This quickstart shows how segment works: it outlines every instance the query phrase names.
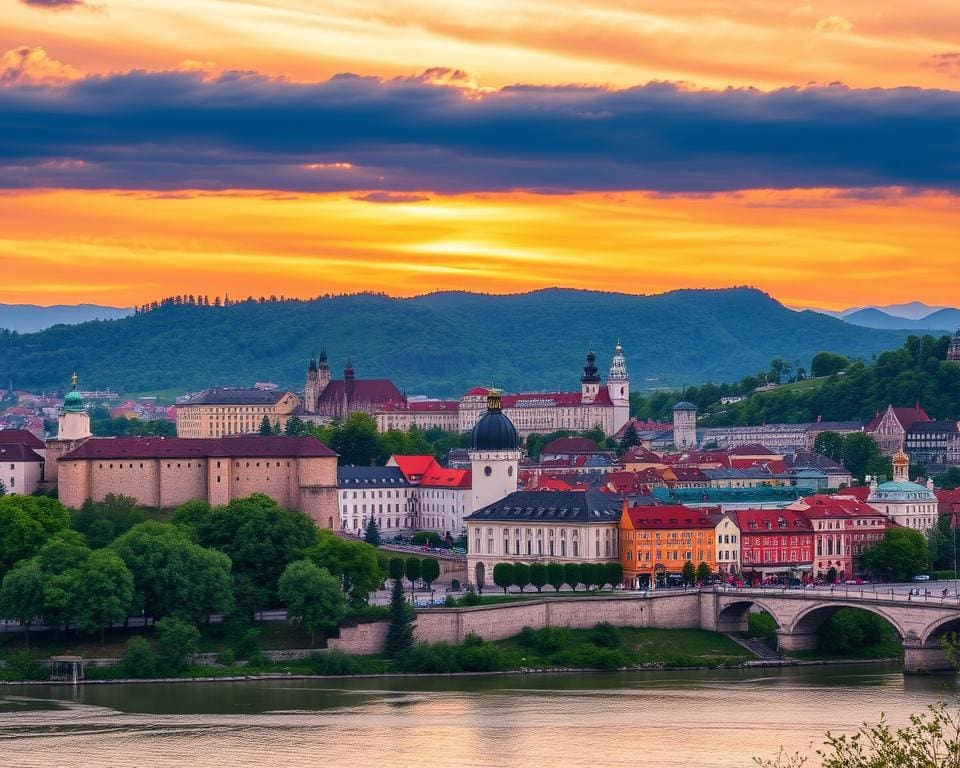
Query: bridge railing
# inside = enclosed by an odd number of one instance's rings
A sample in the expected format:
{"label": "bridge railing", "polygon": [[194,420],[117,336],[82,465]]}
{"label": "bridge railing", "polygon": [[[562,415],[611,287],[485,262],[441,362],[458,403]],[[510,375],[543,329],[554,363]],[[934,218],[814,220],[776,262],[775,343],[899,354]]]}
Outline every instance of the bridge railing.
{"label": "bridge railing", "polygon": [[923,588],[914,588],[912,592],[899,592],[894,588],[885,588],[881,585],[869,586],[840,585],[797,588],[784,586],[742,587],[727,585],[716,585],[712,588],[719,593],[749,596],[779,596],[795,598],[830,599],[838,599],[868,602],[924,603],[934,605],[947,605],[960,607],[960,589],[954,591]]}

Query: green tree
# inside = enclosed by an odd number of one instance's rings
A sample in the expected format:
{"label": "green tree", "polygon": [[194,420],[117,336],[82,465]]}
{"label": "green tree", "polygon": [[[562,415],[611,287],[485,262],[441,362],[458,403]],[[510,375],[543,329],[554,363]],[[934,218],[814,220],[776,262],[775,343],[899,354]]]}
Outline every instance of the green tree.
{"label": "green tree", "polygon": [[262,436],[271,436],[273,433],[273,428],[268,416],[269,415],[264,414],[261,421],[259,428],[259,434]]}
{"label": "green tree", "polygon": [[156,622],[157,644],[159,651],[160,668],[168,674],[173,675],[180,673],[188,666],[189,657],[198,652],[201,638],[198,628],[192,623],[176,616],[166,616]]}
{"label": "green tree", "polygon": [[92,633],[99,631],[101,644],[103,644],[105,630],[110,624],[122,621],[127,618],[134,599],[134,579],[130,570],[116,553],[107,549],[100,549],[91,553],[80,567],[77,576],[77,600],[73,607],[74,622],[79,629]]}
{"label": "green tree", "polygon": [[580,576],[580,581],[584,584],[585,589],[590,590],[596,584],[597,580],[595,573],[595,565],[592,563],[582,563],[579,568]]}
{"label": "green tree", "polygon": [[197,528],[208,520],[212,510],[212,506],[204,499],[195,499],[184,503],[177,508],[171,520],[176,525],[188,529],[195,535]]}
{"label": "green tree", "polygon": [[414,613],[411,606],[407,604],[400,578],[394,578],[393,583],[389,613],[389,621],[385,645],[385,652],[389,658],[397,659],[413,646],[414,630]]}
{"label": "green tree", "polygon": [[0,616],[18,621],[24,630],[25,645],[29,650],[29,630],[35,619],[43,614],[43,595],[44,577],[36,558],[17,563],[5,576],[0,587]]}
{"label": "green tree", "polygon": [[157,673],[157,662],[156,655],[148,641],[143,636],[135,635],[128,640],[123,658],[121,662],[121,669],[126,677],[143,679],[155,677]]}
{"label": "green tree", "polygon": [[611,561],[604,564],[605,576],[605,582],[610,584],[614,589],[623,583],[624,579],[624,573],[622,564],[618,561]]}
{"label": "green tree", "polygon": [[16,495],[0,496],[0,571],[0,578],[18,561],[31,557],[38,552],[47,540],[58,532],[66,530],[70,527],[70,515],[66,508],[56,500],[46,497]]}
{"label": "green tree", "polygon": [[872,437],[862,432],[855,432],[843,436],[843,464],[860,482],[864,481],[872,462],[883,461],[879,448]]}
{"label": "green tree", "polygon": [[403,579],[405,570],[405,563],[404,558],[394,557],[389,559],[388,566],[389,577],[395,581],[399,581]]}
{"label": "green tree", "polygon": [[339,579],[343,591],[350,606],[356,608],[366,605],[372,592],[376,591],[384,581],[385,575],[377,556],[377,550],[368,543],[343,539],[328,530],[318,530],[316,534],[316,544],[303,551],[303,556]]}
{"label": "green tree", "polygon": [[331,437],[330,447],[338,453],[340,457],[339,461],[340,465],[350,465],[361,466],[385,463],[386,458],[380,445],[376,423],[372,417],[364,413],[354,413],[349,416]]}
{"label": "green tree", "polygon": [[515,563],[513,567],[514,574],[513,577],[513,584],[516,585],[522,594],[525,588],[530,583],[529,566],[524,563]]}
{"label": "green tree", "polygon": [[705,562],[701,561],[698,565],[696,571],[696,581],[702,584],[706,584],[711,580],[712,574],[709,565]]}
{"label": "green tree", "polygon": [[347,608],[344,594],[341,590],[340,582],[325,569],[319,567],[309,560],[299,560],[288,565],[280,577],[278,588],[279,596],[287,608],[288,618],[305,629],[310,635],[311,648],[315,643],[316,632],[334,630],[346,614]]}
{"label": "green tree", "polygon": [[685,585],[693,585],[696,580],[696,571],[692,561],[688,560],[684,562],[682,570],[682,580]]}
{"label": "green tree", "polygon": [[198,621],[211,613],[225,613],[233,609],[234,601],[232,587],[230,558],[221,552],[205,548],[193,542],[186,530],[175,525],[151,521],[136,525],[112,544],[111,549],[117,553],[133,574],[134,582],[134,607],[148,616],[156,618],[178,613]]}
{"label": "green tree", "polygon": [[378,547],[381,545],[381,537],[375,519],[371,516],[366,527],[364,537],[364,541],[371,546]]}
{"label": "green tree", "polygon": [[296,415],[288,419],[284,429],[284,436],[299,437],[309,434],[306,423]]}
{"label": "green tree", "polygon": [[939,475],[935,478],[937,487],[944,489],[955,489],[960,487],[960,468],[955,467],[951,467],[943,473]]}
{"label": "green tree", "polygon": [[421,577],[426,584],[428,589],[432,589],[432,584],[440,576],[440,562],[435,558],[426,558],[422,560],[421,569]]}
{"label": "green tree", "polygon": [[548,570],[547,565],[539,562],[530,563],[529,570],[529,578],[530,584],[536,588],[538,592],[542,592],[542,588],[548,583]]}
{"label": "green tree", "polygon": [[411,590],[415,589],[415,584],[421,577],[421,562],[420,558],[414,557],[408,557],[405,561],[404,570],[406,578],[411,584]]}
{"label": "green tree", "polygon": [[505,595],[509,587],[514,584],[514,567],[513,563],[498,563],[494,565],[493,574],[493,581],[495,585],[503,589]]}
{"label": "green tree", "polygon": [[581,583],[580,565],[576,563],[567,563],[563,565],[565,582],[570,586],[573,591],[576,591],[577,586]]}
{"label": "green tree", "polygon": [[813,356],[811,363],[811,374],[815,377],[823,377],[833,375],[846,369],[850,364],[850,360],[846,357],[842,355],[830,352],[820,352]]}
{"label": "green tree", "polygon": [[928,567],[928,547],[923,535],[918,531],[907,528],[893,528],[885,531],[883,539],[865,549],[860,560],[863,567],[871,576],[887,581],[901,581],[910,579],[916,574],[924,572]]}
{"label": "green tree", "polygon": [[639,435],[632,421],[630,422],[621,439],[619,446],[619,451],[621,454],[625,453],[631,448],[640,444]]}
{"label": "green tree", "polygon": [[551,562],[547,564],[547,582],[558,592],[565,582],[565,571],[564,566],[559,563]]}
{"label": "green tree", "polygon": [[842,463],[844,459],[844,437],[839,433],[831,431],[825,431],[817,434],[814,443],[814,452],[818,454],[826,456],[836,462]]}
{"label": "green tree", "polygon": [[226,554],[232,563],[237,590],[238,607],[250,615],[268,605],[276,599],[276,590],[279,576],[288,564],[301,557],[302,552],[316,543],[317,530],[312,520],[304,514],[283,509],[271,498],[262,494],[253,494],[247,497],[232,500],[227,505],[213,508],[207,518],[198,525],[196,530],[199,543],[205,547],[217,549]]}

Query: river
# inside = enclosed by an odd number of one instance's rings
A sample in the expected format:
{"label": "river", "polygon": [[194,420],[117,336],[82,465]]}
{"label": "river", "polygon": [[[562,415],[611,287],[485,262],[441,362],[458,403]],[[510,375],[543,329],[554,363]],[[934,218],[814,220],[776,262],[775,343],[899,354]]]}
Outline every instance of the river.
{"label": "river", "polygon": [[753,756],[774,756],[781,747],[812,755],[826,730],[853,730],[863,721],[876,721],[883,712],[895,724],[940,698],[953,696],[944,678],[905,677],[896,666],[854,665],[753,670],[504,676],[453,678],[390,678],[116,685],[0,687],[0,763],[6,768],[85,768],[92,765],[119,768],[246,768],[251,766],[385,768],[588,768],[751,767]]}

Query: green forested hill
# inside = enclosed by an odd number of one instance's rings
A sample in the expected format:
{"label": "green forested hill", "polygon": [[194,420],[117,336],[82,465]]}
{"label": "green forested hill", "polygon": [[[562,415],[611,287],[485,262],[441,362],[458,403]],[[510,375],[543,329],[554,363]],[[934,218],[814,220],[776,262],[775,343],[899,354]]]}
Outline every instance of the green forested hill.
{"label": "green forested hill", "polygon": [[504,296],[446,292],[406,300],[367,294],[302,301],[248,301],[225,307],[185,305],[167,306],[124,319],[55,327],[33,334],[0,333],[0,382],[28,389],[61,389],[76,369],[84,387],[112,387],[124,393],[175,388],[189,390],[216,385],[250,385],[257,380],[272,380],[284,386],[301,388],[309,355],[325,344],[336,377],[350,355],[360,377],[391,377],[411,394],[455,395],[480,382],[510,389],[576,388],[586,348],[593,345],[603,374],[618,338],[623,344],[635,389],[733,380],[766,367],[774,356],[805,367],[814,353],[825,350],[866,358],[902,343],[907,333],[860,328],[818,313],[791,311],[758,290],[740,288],[721,290],[686,290],[651,296],[554,289]]}

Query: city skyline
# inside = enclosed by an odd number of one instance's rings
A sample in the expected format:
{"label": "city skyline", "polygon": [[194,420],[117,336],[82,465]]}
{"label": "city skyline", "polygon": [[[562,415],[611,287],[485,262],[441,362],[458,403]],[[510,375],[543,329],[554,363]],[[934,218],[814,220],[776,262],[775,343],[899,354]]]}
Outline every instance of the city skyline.
{"label": "city skyline", "polygon": [[443,289],[511,293],[552,286],[653,293],[688,287],[756,286],[788,305],[832,309],[915,300],[952,305],[951,244],[957,218],[956,173],[942,160],[956,151],[960,105],[956,22],[930,1],[883,13],[858,0],[830,3],[649,3],[641,12],[624,2],[564,2],[558,11],[535,1],[450,8],[437,3],[388,3],[365,13],[337,2],[169,2],[161,8],[139,1],[6,0],[0,55],[0,168],[3,178],[0,256],[7,268],[0,301],[10,303],[100,303],[123,307],[179,293],[295,296],[374,290],[405,297]]}

